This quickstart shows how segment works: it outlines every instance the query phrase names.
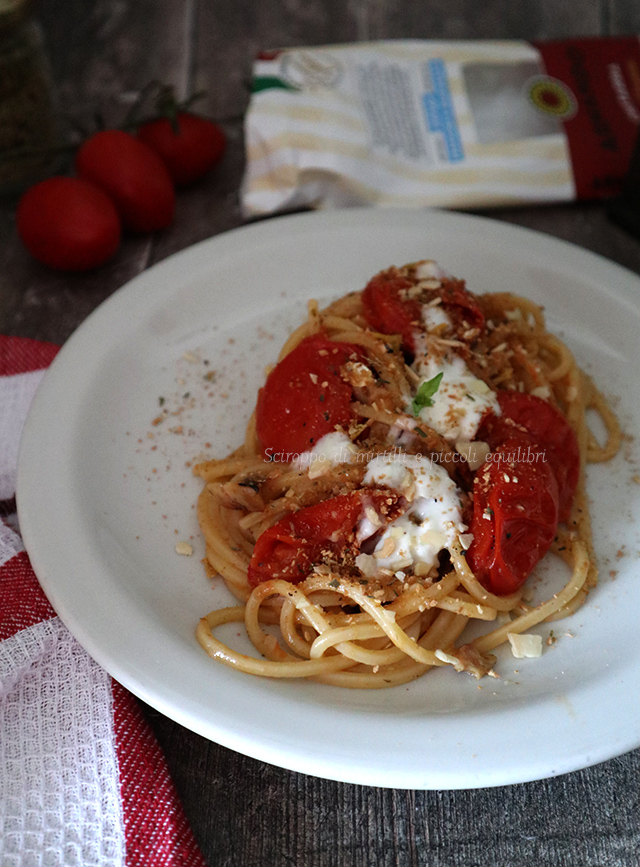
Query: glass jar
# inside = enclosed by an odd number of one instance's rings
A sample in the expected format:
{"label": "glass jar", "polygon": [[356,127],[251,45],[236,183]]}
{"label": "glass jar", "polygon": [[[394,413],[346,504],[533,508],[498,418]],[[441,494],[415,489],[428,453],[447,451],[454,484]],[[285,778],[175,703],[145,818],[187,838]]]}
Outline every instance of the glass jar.
{"label": "glass jar", "polygon": [[30,0],[0,0],[0,195],[18,193],[28,185],[50,174],[57,164],[57,157],[53,150],[57,144],[57,124],[54,106],[52,81],[40,27],[30,16]]}

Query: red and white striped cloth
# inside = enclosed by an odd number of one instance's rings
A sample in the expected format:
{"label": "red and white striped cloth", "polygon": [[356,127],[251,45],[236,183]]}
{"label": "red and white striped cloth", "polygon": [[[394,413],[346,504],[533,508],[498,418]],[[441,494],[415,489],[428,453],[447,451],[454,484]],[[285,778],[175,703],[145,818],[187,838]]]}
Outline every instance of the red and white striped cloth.
{"label": "red and white striped cloth", "polygon": [[164,757],[133,696],[117,683],[88,656],[59,620],[40,587],[22,545],[16,518],[15,483],[19,437],[33,396],[45,370],[57,352],[56,346],[25,339],[0,337],[0,866],[5,867],[59,867],[205,867],[169,776]]}

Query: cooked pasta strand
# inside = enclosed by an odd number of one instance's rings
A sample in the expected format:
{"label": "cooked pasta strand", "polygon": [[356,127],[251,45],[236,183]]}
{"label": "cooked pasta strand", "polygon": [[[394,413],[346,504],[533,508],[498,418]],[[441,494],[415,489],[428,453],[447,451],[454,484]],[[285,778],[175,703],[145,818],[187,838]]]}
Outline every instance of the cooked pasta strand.
{"label": "cooked pasta strand", "polygon": [[[487,590],[469,567],[461,537],[449,546],[450,567],[425,574],[382,571],[373,578],[361,577],[354,563],[311,566],[296,585],[278,576],[252,587],[246,577],[256,540],[271,526],[302,508],[362,488],[367,465],[354,456],[350,462],[308,471],[291,463],[265,460],[262,456],[254,412],[248,424],[244,444],[226,459],[201,462],[193,470],[204,482],[196,513],[206,542],[206,567],[209,575],[220,575],[241,604],[211,612],[200,621],[195,635],[210,657],[243,672],[266,677],[310,678],[324,684],[359,689],[387,688],[412,681],[432,668],[449,664],[480,676],[490,670],[494,658],[487,654],[508,640],[506,636],[575,612],[598,580],[585,487],[585,464],[612,459],[621,445],[621,430],[615,415],[591,380],[577,366],[570,349],[546,330],[543,312],[535,303],[506,292],[482,295],[482,307],[489,326],[482,337],[467,323],[456,335],[439,326],[425,337],[428,353],[466,352],[473,372],[493,390],[503,388],[533,393],[557,405],[575,430],[581,459],[580,478],[568,525],[560,527],[552,550],[572,571],[563,589],[533,608],[523,604],[523,590],[502,597]],[[367,441],[369,454],[385,454],[392,434],[408,454],[450,456],[458,451],[407,408],[420,380],[401,355],[400,336],[379,334],[367,326],[361,292],[353,292],[322,310],[311,300],[308,318],[281,347],[280,361],[307,337],[322,332],[331,341],[359,346],[367,355],[373,375],[354,381],[353,423],[348,432],[351,442]],[[235,651],[214,637],[217,626],[242,622],[261,659]],[[496,621],[501,624],[467,644],[457,644],[469,620]],[[423,291],[422,303],[436,310],[443,298],[428,295],[439,279],[416,279],[414,297]],[[598,413],[607,432],[605,444],[599,443],[585,422],[588,410]],[[475,339],[483,352],[468,353]],[[411,276],[413,265],[397,272]]]}

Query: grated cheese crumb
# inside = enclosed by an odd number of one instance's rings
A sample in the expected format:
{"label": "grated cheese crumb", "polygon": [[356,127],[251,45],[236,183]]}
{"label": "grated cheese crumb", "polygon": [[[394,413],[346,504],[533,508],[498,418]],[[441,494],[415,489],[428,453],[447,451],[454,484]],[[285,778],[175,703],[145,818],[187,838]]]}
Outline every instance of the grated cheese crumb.
{"label": "grated cheese crumb", "polygon": [[532,389],[530,393],[534,396],[547,400],[551,397],[551,390],[548,385],[544,385]]}
{"label": "grated cheese crumb", "polygon": [[456,451],[466,458],[468,464],[471,471],[474,472],[485,463],[487,457],[491,450],[488,443],[481,441],[472,441],[460,440],[455,443]]}
{"label": "grated cheese crumb", "polygon": [[542,656],[542,639],[540,635],[528,634],[506,633],[511,646],[512,653],[515,658],[536,658]]}

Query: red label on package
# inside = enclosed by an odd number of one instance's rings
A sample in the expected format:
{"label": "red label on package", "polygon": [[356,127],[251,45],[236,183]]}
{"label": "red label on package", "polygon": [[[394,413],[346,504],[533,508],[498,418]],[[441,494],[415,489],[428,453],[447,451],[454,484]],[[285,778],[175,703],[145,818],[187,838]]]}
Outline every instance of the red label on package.
{"label": "red label on package", "polygon": [[555,43],[533,43],[542,56],[547,76],[541,76],[532,86],[530,96],[539,109],[556,115],[563,123],[567,135],[578,200],[620,195],[640,126],[640,42],[637,37],[568,39]]}

